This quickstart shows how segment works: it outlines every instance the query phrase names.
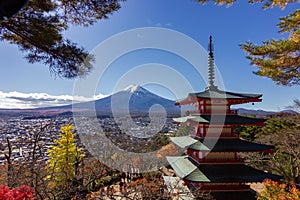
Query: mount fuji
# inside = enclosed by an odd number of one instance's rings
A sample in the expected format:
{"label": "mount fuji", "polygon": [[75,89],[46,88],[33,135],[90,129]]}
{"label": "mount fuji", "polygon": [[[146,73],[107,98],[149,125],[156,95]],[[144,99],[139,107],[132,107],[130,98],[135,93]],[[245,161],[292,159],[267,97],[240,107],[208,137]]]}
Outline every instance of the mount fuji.
{"label": "mount fuji", "polygon": [[[180,108],[174,104],[176,102],[159,96],[138,85],[130,85],[124,89],[109,96],[93,101],[87,102],[77,103],[73,105],[68,105],[52,107],[29,109],[0,109],[0,116],[11,115],[15,116],[19,115],[26,116],[53,116],[57,115],[66,114],[70,115],[73,112],[87,112],[91,111],[96,110],[97,115],[112,115],[112,111],[117,112],[123,113],[129,111],[130,114],[139,115],[148,115],[150,109],[155,105],[160,105],[165,111],[169,115],[180,115]],[[160,112],[163,110],[160,109],[156,112]]]}
{"label": "mount fuji", "polygon": [[131,114],[144,114],[148,113],[150,108],[155,105],[159,105],[165,109],[166,113],[170,115],[180,115],[180,108],[174,104],[175,102],[171,100],[163,98],[151,92],[140,86],[136,85],[131,85],[120,91],[112,95],[95,101],[95,108],[98,114],[104,113],[109,114],[112,110],[115,112],[124,112],[127,110],[129,110]]}

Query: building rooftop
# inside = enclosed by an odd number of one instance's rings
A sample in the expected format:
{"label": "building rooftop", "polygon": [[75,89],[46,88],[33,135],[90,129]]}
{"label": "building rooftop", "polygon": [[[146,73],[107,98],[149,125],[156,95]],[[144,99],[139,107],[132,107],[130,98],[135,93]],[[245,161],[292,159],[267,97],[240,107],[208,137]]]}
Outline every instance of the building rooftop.
{"label": "building rooftop", "polygon": [[276,175],[252,168],[252,167],[241,164],[199,164],[194,161],[188,156],[184,156],[180,157],[167,157],[168,161],[179,177],[189,181],[196,182],[207,182],[220,183],[239,182],[243,183],[252,182],[261,182],[265,179],[280,180],[281,176]]}
{"label": "building rooftop", "polygon": [[[193,138],[190,136],[184,136],[180,137],[170,137],[171,141],[177,145],[182,148],[187,148],[206,152],[204,151],[211,152],[209,151],[216,152],[248,152],[261,151],[265,151],[272,150],[274,146],[255,143],[240,139],[236,138],[236,139],[229,138],[231,139],[225,139],[221,138],[217,139],[210,138],[202,139],[197,139]],[[208,147],[212,145],[213,143],[213,147]]]}
{"label": "building rooftop", "polygon": [[225,124],[238,125],[265,125],[263,124],[266,120],[265,119],[255,118],[239,116],[240,115],[191,115],[189,116],[176,118],[172,118],[175,123],[181,123],[192,122],[202,124],[210,124],[221,125]]}
{"label": "building rooftop", "polygon": [[252,102],[261,102],[262,100],[261,101],[262,94],[253,94],[243,93],[239,93],[224,91],[217,89],[208,89],[204,91],[196,93],[189,93],[187,98],[182,99],[175,102],[176,105],[180,105],[189,104],[198,101],[208,99],[224,99],[228,100],[232,104],[238,104]]}
{"label": "building rooftop", "polygon": [[206,90],[202,92],[196,93],[189,93],[189,95],[194,96],[198,98],[202,98],[217,99],[223,99],[224,97],[227,99],[246,99],[257,98],[261,98],[262,96],[262,94],[253,94],[239,93],[229,92],[220,90],[216,89],[218,90]]}
{"label": "building rooftop", "polygon": [[189,136],[183,136],[179,137],[170,137],[170,140],[177,145],[182,148],[187,148],[202,151],[210,151],[210,149],[198,140],[195,139]]}

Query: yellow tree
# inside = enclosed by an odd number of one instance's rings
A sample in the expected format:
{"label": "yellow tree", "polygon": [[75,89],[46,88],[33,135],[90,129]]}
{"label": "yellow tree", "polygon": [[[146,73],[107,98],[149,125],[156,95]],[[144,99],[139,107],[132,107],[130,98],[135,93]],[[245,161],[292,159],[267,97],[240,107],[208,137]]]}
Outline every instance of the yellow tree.
{"label": "yellow tree", "polygon": [[48,149],[48,153],[49,159],[47,165],[47,169],[49,174],[48,178],[53,182],[52,186],[59,189],[65,195],[70,195],[70,192],[74,192],[77,188],[79,183],[77,179],[78,175],[78,166],[81,161],[85,155],[82,151],[82,149],[76,146],[75,141],[74,127],[71,125],[66,125],[61,128],[60,138],[54,141],[55,145]]}

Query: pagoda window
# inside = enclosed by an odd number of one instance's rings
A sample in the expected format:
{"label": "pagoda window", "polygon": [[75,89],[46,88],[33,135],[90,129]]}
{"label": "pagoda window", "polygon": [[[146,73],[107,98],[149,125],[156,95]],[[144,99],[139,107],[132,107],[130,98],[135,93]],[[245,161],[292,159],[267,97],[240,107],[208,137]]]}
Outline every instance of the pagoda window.
{"label": "pagoda window", "polygon": [[228,160],[226,161],[232,160],[236,160],[236,156],[234,152],[210,152],[206,157],[206,159],[207,161],[212,160],[217,160],[221,161]]}
{"label": "pagoda window", "polygon": [[201,105],[200,108],[200,112],[203,113],[204,111],[204,105]]}
{"label": "pagoda window", "polygon": [[218,137],[222,135],[223,131],[223,127],[221,127],[211,126],[207,128],[206,132],[208,133],[207,136],[212,137]]}
{"label": "pagoda window", "polygon": [[210,113],[217,114],[223,114],[230,113],[229,106],[228,106],[225,104],[210,104],[205,107],[205,112],[203,112],[201,113],[212,114]]}
{"label": "pagoda window", "polygon": [[197,157],[197,152],[195,151],[193,151],[193,156],[196,157]]}
{"label": "pagoda window", "polygon": [[199,159],[199,152],[197,151],[191,151],[193,152],[188,155],[190,155],[190,159],[191,158],[197,162],[201,161]]}
{"label": "pagoda window", "polygon": [[195,131],[197,134],[197,136],[204,137],[204,128],[202,127],[195,127]]}
{"label": "pagoda window", "polygon": [[232,128],[228,127],[224,127],[226,128],[223,128],[222,133],[223,134],[227,136],[232,134]]}
{"label": "pagoda window", "polygon": [[226,127],[220,126],[210,126],[209,128],[205,128],[204,132],[210,133],[206,136],[213,137],[230,137],[234,136],[232,129],[232,127],[230,126],[224,126]]}
{"label": "pagoda window", "polygon": [[203,152],[199,152],[199,159],[202,160],[204,156],[203,155],[204,153]]}
{"label": "pagoda window", "polygon": [[199,108],[199,104],[197,103],[192,103],[191,105],[195,107],[195,110],[198,110]]}
{"label": "pagoda window", "polygon": [[222,135],[220,136],[228,137],[229,136],[233,136],[232,132],[232,128],[230,127],[224,127],[222,131]]}
{"label": "pagoda window", "polygon": [[211,102],[211,104],[221,104],[225,105],[228,104],[228,101],[223,99],[212,99]]}

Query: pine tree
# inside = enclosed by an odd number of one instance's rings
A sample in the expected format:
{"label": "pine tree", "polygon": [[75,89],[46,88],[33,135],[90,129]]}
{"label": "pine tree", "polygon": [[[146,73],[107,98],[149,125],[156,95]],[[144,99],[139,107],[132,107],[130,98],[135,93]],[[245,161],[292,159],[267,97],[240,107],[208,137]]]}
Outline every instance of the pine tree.
{"label": "pine tree", "polygon": [[30,0],[26,6],[20,10],[17,14],[10,18],[1,22],[0,27],[0,40],[4,40],[16,45],[25,53],[25,58],[31,63],[42,63],[49,67],[51,73],[59,77],[72,78],[83,76],[87,74],[91,69],[93,60],[92,56],[88,56],[88,52],[77,44],[65,38],[63,32],[67,30],[70,25],[76,25],[89,26],[101,19],[106,19],[112,13],[120,8],[119,0],[59,0],[55,1],[41,0]]}
{"label": "pine tree", "polygon": [[[258,70],[254,72],[257,75],[267,77],[272,79],[275,83],[283,85],[300,85],[300,15],[300,10],[297,10],[286,17],[280,18],[280,22],[277,26],[279,27],[279,33],[286,33],[289,35],[288,38],[277,40],[273,39],[266,41],[264,41],[262,45],[256,45],[251,42],[247,42],[240,45],[248,55],[247,56],[251,63],[252,64],[258,67]],[[288,4],[293,3],[300,2],[296,0],[249,0],[248,3],[262,3],[264,9],[271,8],[276,6],[284,9]],[[214,2],[219,5],[230,5],[237,1],[235,0],[211,0]],[[195,0],[201,3],[208,3],[210,0]]]}
{"label": "pine tree", "polygon": [[[264,9],[277,6],[283,8],[285,8],[287,4],[292,3],[294,3],[298,1],[296,0],[248,0],[248,2],[252,4],[255,3],[263,3],[263,7]],[[212,1],[219,5],[227,5],[227,6],[232,4],[236,2],[236,0],[195,0],[198,2],[202,4],[208,3],[208,2]]]}
{"label": "pine tree", "polygon": [[296,10],[295,12],[286,17],[282,18],[280,23],[278,25],[280,33],[288,33],[289,37],[285,39],[276,40],[274,39],[266,41],[261,45],[256,45],[250,42],[241,45],[242,47],[248,54],[247,58],[252,62],[250,63],[258,67],[258,70],[254,73],[260,76],[264,76],[272,79],[275,83],[283,85],[300,85],[300,10]]}
{"label": "pine tree", "polygon": [[80,163],[85,155],[82,151],[82,149],[77,147],[75,143],[75,136],[73,132],[75,128],[71,125],[66,125],[61,128],[60,138],[54,141],[55,145],[51,147],[48,151],[49,159],[47,164],[47,168],[49,175],[47,179],[51,180],[54,188],[59,188],[66,191],[66,193],[73,190],[76,185],[76,178],[78,175],[78,163]]}

